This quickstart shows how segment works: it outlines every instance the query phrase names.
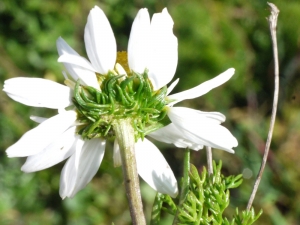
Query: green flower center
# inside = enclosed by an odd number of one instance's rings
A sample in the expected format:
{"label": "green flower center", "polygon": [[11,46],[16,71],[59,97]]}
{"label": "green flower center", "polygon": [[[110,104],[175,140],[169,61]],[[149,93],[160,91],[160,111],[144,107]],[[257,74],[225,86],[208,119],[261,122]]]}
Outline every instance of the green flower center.
{"label": "green flower center", "polygon": [[113,126],[115,120],[126,119],[130,120],[135,132],[135,137],[136,141],[140,138],[144,139],[144,136],[170,123],[168,117],[166,117],[167,111],[167,103],[166,96],[167,88],[166,86],[154,92],[151,81],[148,78],[148,73],[146,69],[143,74],[132,72],[127,75],[116,75],[115,71],[111,71],[106,75],[96,74],[99,82],[100,90],[87,86],[80,85],[79,79],[75,84],[73,102],[77,109],[78,115],[78,133],[85,139],[89,139],[101,137],[107,139],[114,139],[115,137]]}

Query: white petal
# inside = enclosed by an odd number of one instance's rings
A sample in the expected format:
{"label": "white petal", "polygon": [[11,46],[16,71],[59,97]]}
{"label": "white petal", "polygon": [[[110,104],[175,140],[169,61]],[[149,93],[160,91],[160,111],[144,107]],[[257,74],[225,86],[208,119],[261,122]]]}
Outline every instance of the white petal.
{"label": "white petal", "polygon": [[120,149],[116,138],[114,142],[113,153],[113,157],[114,167],[118,167],[122,165],[121,157],[120,153]]}
{"label": "white petal", "polygon": [[43,107],[55,109],[63,108],[68,106],[72,103],[71,99],[72,93],[70,88],[66,86],[60,84],[49,80],[38,78],[31,78],[20,77],[16,78],[12,78],[5,81],[3,91],[10,97],[14,100],[26,105],[30,106],[39,107]]}
{"label": "white petal", "polygon": [[58,62],[66,63],[71,64],[73,64],[81,67],[87,70],[89,70],[95,72],[97,71],[93,68],[93,67],[88,60],[81,56],[72,54],[63,54],[58,58]]}
{"label": "white petal", "polygon": [[28,173],[37,171],[45,169],[59,163],[67,158],[74,153],[76,144],[74,144],[76,139],[75,133],[76,127],[72,127],[66,131],[60,136],[52,143],[48,146],[41,152],[35,155],[29,156],[26,161],[24,165],[22,166],[21,170]]}
{"label": "white petal", "polygon": [[173,82],[172,83],[168,88],[166,95],[169,95],[171,92],[175,87],[178,83],[179,82],[179,78],[178,78]]}
{"label": "white petal", "polygon": [[149,77],[152,81],[155,90],[157,90],[169,83],[172,79],[175,73],[177,65],[178,57],[178,46],[177,39],[173,33],[173,25],[174,23],[166,8],[160,13],[154,14],[151,23],[151,40],[150,51],[149,73]]}
{"label": "white petal", "polygon": [[159,141],[170,144],[174,144],[176,147],[181,148],[189,148],[197,151],[198,150],[203,148],[203,145],[196,143],[194,143],[184,137],[183,132],[183,131],[178,129],[173,123],[170,124],[160,129],[153,132],[148,135],[149,136]]}
{"label": "white petal", "polygon": [[94,68],[101,74],[107,74],[108,71],[113,69],[116,59],[116,41],[112,29],[108,20],[103,11],[99,7],[95,6],[90,12],[87,23],[85,28],[85,32],[84,37],[86,50],[89,58]]}
{"label": "white petal", "polygon": [[140,140],[136,143],[135,148],[137,165],[137,169],[139,174],[151,187],[159,192],[164,194],[168,194],[173,197],[176,197],[178,193],[177,181],[170,167],[165,159],[161,153],[153,143],[146,139],[143,141]]}
{"label": "white petal", "polygon": [[183,114],[173,109],[177,107],[173,107],[168,111],[168,115],[170,119],[178,129],[182,131],[182,135],[187,139],[194,143],[198,143],[202,145],[209,146],[215,148],[224,150],[233,153],[235,152],[231,149],[239,144],[236,139],[226,128],[222,126],[217,122],[215,118],[211,118],[207,117],[201,118],[197,112],[191,110],[188,115]]}
{"label": "white petal", "polygon": [[68,160],[65,164],[62,170],[60,180],[60,188],[59,193],[63,200],[65,197],[69,197],[74,189],[76,183],[76,179],[78,171],[77,170],[78,166],[75,166],[79,164],[75,162],[79,160],[80,153],[82,148],[84,144],[84,139],[83,141],[80,137],[76,142],[75,148],[75,152]]}
{"label": "white petal", "polygon": [[103,158],[105,150],[105,140],[99,139],[92,139],[90,140],[84,141],[82,148],[78,147],[76,148],[76,152],[70,158],[65,165],[62,171],[60,185],[60,194],[63,199],[66,197],[74,197],[76,193],[84,188],[91,180],[97,172],[99,168]]}
{"label": "white petal", "polygon": [[142,8],[144,9],[140,9],[132,25],[130,36],[128,44],[128,62],[130,69],[138,73],[142,74],[145,70],[145,69],[148,65],[149,59],[148,60],[149,53],[148,55],[150,48],[149,50],[150,26],[150,19],[148,11],[146,8]]}
{"label": "white petal", "polygon": [[48,119],[23,135],[18,142],[11,146],[6,150],[8,157],[23,157],[33,155],[38,153],[50,144],[59,136],[65,131],[76,121],[77,115],[75,111],[67,111],[67,112],[59,114]]}
{"label": "white petal", "polygon": [[47,120],[48,118],[41,117],[35,116],[32,115],[31,117],[30,115],[30,119],[33,121],[37,123],[41,123]]}
{"label": "white petal", "polygon": [[214,88],[215,88],[221,85],[226,82],[234,75],[234,71],[235,71],[232,67],[216,77],[201,84],[195,87],[185,91],[181,92],[168,96],[168,99],[171,99],[176,100],[172,102],[168,105],[173,105],[183,100],[187,99],[191,99],[199,97],[207,93]]}
{"label": "white petal", "polygon": [[84,58],[79,56],[79,54],[74,50],[60,37],[59,37],[57,41],[57,48],[58,52],[61,57],[57,60],[60,62],[64,62],[63,64],[74,80],[76,81],[79,79],[81,80],[82,84],[94,87],[98,89],[99,89],[99,85],[95,74],[96,71],[90,63]]}
{"label": "white petal", "polygon": [[[66,68],[74,80],[76,82],[79,78],[81,82],[81,84],[93,87],[97,89],[99,89],[99,85],[95,72],[92,71],[91,68],[87,69],[86,67],[83,67],[84,58],[80,56],[77,56],[68,54],[64,54],[59,57],[58,62],[63,62]],[[85,62],[89,63],[88,61]]]}
{"label": "white petal", "polygon": [[189,121],[198,123],[202,123],[204,121],[208,121],[208,119],[210,123],[215,123],[219,124],[224,122],[226,119],[225,115],[222,114],[218,112],[205,112],[198,110],[193,109],[185,107],[171,107],[169,108],[170,112],[168,112],[172,115],[176,115],[178,119],[181,119],[185,121]]}
{"label": "white petal", "polygon": [[65,40],[61,37],[59,37],[56,42],[56,44],[57,50],[59,55],[68,54],[75,55],[79,56],[79,55],[73,48],[69,46]]}

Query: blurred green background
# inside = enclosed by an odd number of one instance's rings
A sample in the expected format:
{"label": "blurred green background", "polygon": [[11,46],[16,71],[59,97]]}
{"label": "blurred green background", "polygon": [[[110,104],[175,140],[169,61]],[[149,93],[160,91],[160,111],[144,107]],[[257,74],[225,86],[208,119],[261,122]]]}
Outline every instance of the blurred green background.
{"label": "blurred green background", "polygon": [[[261,160],[268,129],[273,96],[273,58],[268,24],[265,18],[269,16],[269,10],[265,0],[246,1],[242,0],[221,0],[217,1],[199,0],[176,0],[172,1],[138,0],[129,1],[117,0],[96,1],[92,0],[53,0],[49,1],[31,0],[26,1],[12,0],[1,0],[0,5],[0,86],[2,90],[4,80],[19,76],[44,78],[63,83],[62,65],[57,63],[56,40],[60,35],[82,55],[86,56],[83,39],[84,28],[89,10],[95,5],[100,6],[106,14],[113,28],[118,45],[118,50],[126,50],[132,22],[139,8],[147,7],[151,15],[167,7],[175,23],[174,30],[179,42],[179,63],[174,79],[179,77],[180,81],[174,92],[185,90],[213,77],[231,67],[236,68],[236,73],[230,81],[198,99],[186,101],[180,105],[207,111],[220,111],[228,117],[224,124],[237,137],[239,144],[234,155],[218,150],[213,151],[214,160],[222,159],[224,166],[223,171],[226,175],[244,173],[243,185],[231,194],[231,205],[226,214],[230,216],[235,207],[245,209]],[[131,224],[126,198],[123,186],[121,168],[113,168],[111,146],[107,150],[104,160],[97,174],[90,184],[72,199],[61,200],[58,193],[60,173],[63,163],[46,170],[30,174],[21,173],[20,168],[26,159],[20,158],[8,159],[4,150],[18,140],[24,132],[37,125],[29,119],[30,114],[47,117],[56,114],[54,110],[27,107],[8,98],[4,92],[0,91],[0,225],[5,224],[29,225],[42,224],[80,225],[85,224]],[[256,211],[262,208],[264,213],[256,224],[270,225],[300,224],[300,191],[300,165],[299,161],[300,135],[300,118],[299,114],[300,96],[300,24],[300,0],[275,0],[274,2],[280,10],[278,25],[278,43],[280,63],[280,96],[277,121],[267,167],[257,194],[254,204]],[[157,143],[178,178],[182,175],[183,151],[171,145]],[[155,193],[148,185],[141,181],[142,194],[146,215],[148,220]],[[206,156],[204,151],[192,152],[192,161],[200,170],[205,163]],[[161,224],[171,224],[171,217],[165,215]]]}

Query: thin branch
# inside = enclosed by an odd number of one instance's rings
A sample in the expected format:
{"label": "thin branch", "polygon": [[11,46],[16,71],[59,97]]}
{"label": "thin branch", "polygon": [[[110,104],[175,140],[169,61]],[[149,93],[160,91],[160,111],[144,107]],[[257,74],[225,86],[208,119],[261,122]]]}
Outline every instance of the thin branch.
{"label": "thin branch", "polygon": [[213,174],[213,170],[212,159],[212,151],[211,147],[207,146],[206,147],[207,162],[208,170],[209,175]]}
{"label": "thin branch", "polygon": [[275,122],[278,101],[279,89],[279,70],[278,55],[277,42],[276,33],[277,19],[279,12],[278,8],[272,3],[266,3],[270,6],[271,14],[267,19],[269,23],[272,42],[274,61],[274,71],[275,75],[274,82],[275,80],[274,91],[274,95],[272,112],[269,131],[264,154],[261,166],[254,185],[250,198],[248,202],[247,209],[249,212],[251,207],[257,191],[259,184],[261,180],[262,176],[267,160],[271,141]]}

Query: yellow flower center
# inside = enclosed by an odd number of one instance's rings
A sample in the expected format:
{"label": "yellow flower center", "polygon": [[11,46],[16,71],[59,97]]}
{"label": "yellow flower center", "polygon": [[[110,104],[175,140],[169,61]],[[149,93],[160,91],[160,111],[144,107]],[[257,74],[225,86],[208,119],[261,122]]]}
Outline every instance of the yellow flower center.
{"label": "yellow flower center", "polygon": [[117,54],[117,58],[116,63],[119,63],[123,68],[126,72],[128,74],[132,73],[131,72],[128,64],[127,53],[126,51],[118,51]]}

